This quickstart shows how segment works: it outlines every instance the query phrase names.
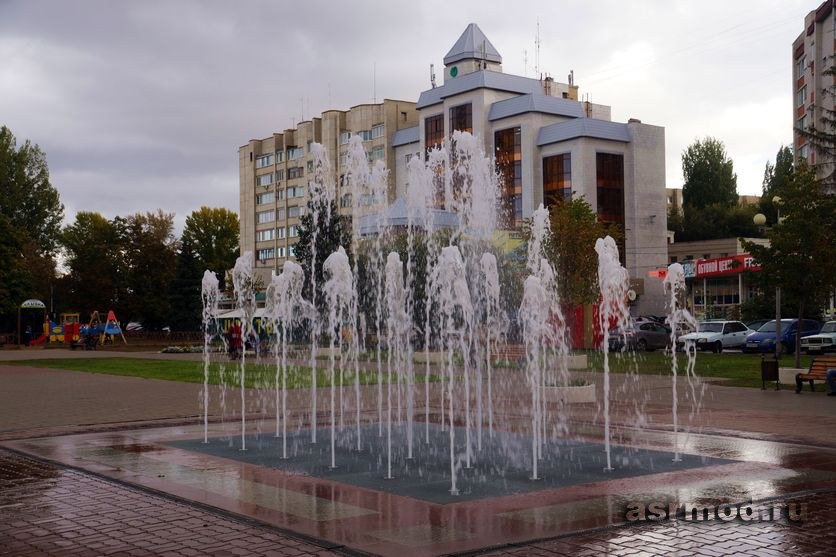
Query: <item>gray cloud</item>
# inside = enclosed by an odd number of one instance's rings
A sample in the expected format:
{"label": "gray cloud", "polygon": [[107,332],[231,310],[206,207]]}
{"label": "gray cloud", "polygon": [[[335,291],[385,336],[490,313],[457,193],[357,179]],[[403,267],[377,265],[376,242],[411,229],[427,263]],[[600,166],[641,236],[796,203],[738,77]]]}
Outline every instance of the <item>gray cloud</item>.
{"label": "gray cloud", "polygon": [[429,63],[441,68],[441,59],[470,20],[478,23],[504,57],[505,71],[534,76],[536,21],[540,21],[540,68],[561,80],[573,69],[582,91],[594,101],[612,105],[614,119],[636,118],[666,127],[668,185],[681,186],[679,154],[695,138],[712,134],[724,140],[736,163],[741,193],[758,193],[763,166],[791,136],[790,46],[812,4],[798,0],[771,2],[670,1],[572,3],[520,2],[505,4],[422,2],[222,2],[0,1],[0,120],[22,138],[32,139],[46,150],[54,182],[69,210],[94,209],[110,216],[160,208],[177,213],[179,223],[201,203],[238,209],[237,147],[251,138],[263,137],[328,108],[345,108],[377,98],[415,99],[429,84]]}

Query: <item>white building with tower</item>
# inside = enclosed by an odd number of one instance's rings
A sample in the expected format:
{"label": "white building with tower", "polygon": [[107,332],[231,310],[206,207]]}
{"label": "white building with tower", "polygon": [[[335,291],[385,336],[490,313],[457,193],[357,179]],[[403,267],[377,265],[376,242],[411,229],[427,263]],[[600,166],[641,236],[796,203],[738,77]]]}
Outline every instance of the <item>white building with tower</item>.
{"label": "white building with tower", "polygon": [[[391,174],[389,202],[403,196],[409,186],[406,168],[409,158],[441,143],[456,130],[468,131],[482,141],[489,156],[494,156],[502,181],[499,204],[503,229],[514,231],[542,203],[548,207],[565,199],[584,198],[605,222],[619,224],[623,229],[622,261],[630,273],[633,288],[638,295],[637,312],[658,313],[665,311],[662,281],[648,276],[648,272],[667,265],[664,128],[632,119],[625,123],[611,121],[611,107],[580,100],[571,72],[565,84],[546,76],[537,79],[502,73],[502,56],[477,25],[471,22],[444,58],[443,81],[420,93],[416,104],[399,101],[399,106],[385,122],[363,122],[379,132],[380,146],[370,147],[385,150],[379,156],[385,158]],[[253,160],[260,160],[256,139],[240,149],[242,249],[259,249],[258,229],[277,225],[258,220],[257,194],[259,179]],[[314,141],[336,144],[328,150],[341,157],[339,139],[350,129],[326,129],[314,124],[310,136]],[[260,267],[278,269],[283,259],[276,257],[259,261]],[[289,199],[279,193],[266,199]],[[341,168],[339,161],[331,166],[337,174]],[[276,141],[267,141],[271,150],[280,144]],[[290,245],[278,253],[291,254]],[[336,111],[323,112],[323,125],[327,115]],[[349,121],[343,118],[335,118],[336,123]],[[292,137],[292,129],[282,135]]]}

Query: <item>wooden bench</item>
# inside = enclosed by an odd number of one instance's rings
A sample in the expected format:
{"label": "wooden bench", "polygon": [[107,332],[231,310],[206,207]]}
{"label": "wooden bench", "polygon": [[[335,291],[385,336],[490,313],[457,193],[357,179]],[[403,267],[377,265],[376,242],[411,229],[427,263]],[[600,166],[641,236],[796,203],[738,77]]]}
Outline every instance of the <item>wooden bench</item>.
{"label": "wooden bench", "polygon": [[805,374],[800,373],[796,375],[796,393],[801,393],[803,382],[809,382],[811,391],[814,391],[814,381],[819,381],[824,382],[826,379],[827,369],[836,369],[836,354],[829,356],[819,356],[814,358],[811,364],[809,371]]}

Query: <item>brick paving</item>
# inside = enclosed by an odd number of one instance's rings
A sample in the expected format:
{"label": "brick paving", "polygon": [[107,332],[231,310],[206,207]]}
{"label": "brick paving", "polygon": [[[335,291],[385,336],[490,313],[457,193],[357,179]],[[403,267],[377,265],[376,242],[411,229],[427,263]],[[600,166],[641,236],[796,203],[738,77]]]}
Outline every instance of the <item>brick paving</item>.
{"label": "brick paving", "polygon": [[[0,555],[341,555],[345,549],[312,543],[274,529],[88,474],[0,449]],[[125,426],[137,420],[187,419],[198,414],[200,385],[60,371],[0,364],[0,436],[22,438],[62,432],[62,428],[101,428],[102,423]],[[597,531],[487,551],[489,555],[700,555],[836,555],[836,491],[827,491],[798,498],[809,506],[808,520],[799,525],[784,521],[759,523],[723,522],[694,523],[679,521],[643,524]],[[785,440],[794,438],[824,446],[833,446],[836,406],[822,394],[765,391],[708,386],[701,426],[732,430],[738,435],[771,435]],[[667,410],[653,399],[646,408],[649,422],[663,426]],[[659,391],[670,388],[660,382]]]}
{"label": "brick paving", "polygon": [[0,555],[20,556],[63,555],[93,556],[104,555],[155,556],[183,556],[204,555],[218,557],[237,556],[327,556],[344,554],[325,544],[319,546],[279,532],[240,521],[75,470],[60,468],[41,461],[0,450]]}

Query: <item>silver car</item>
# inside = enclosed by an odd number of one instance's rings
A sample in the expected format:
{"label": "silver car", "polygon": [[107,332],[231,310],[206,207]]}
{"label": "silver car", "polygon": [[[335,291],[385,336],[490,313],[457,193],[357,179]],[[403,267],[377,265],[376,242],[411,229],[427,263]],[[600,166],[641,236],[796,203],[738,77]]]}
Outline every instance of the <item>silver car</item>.
{"label": "silver car", "polygon": [[711,350],[716,353],[720,353],[724,348],[735,348],[742,347],[748,335],[755,332],[739,321],[718,321],[707,321],[699,323],[698,331],[681,336],[678,340],[678,344],[692,341],[698,350]]}
{"label": "silver car", "polygon": [[801,338],[801,350],[806,353],[821,353],[829,351],[836,351],[836,321],[827,321],[824,325],[819,333],[814,335]]}

